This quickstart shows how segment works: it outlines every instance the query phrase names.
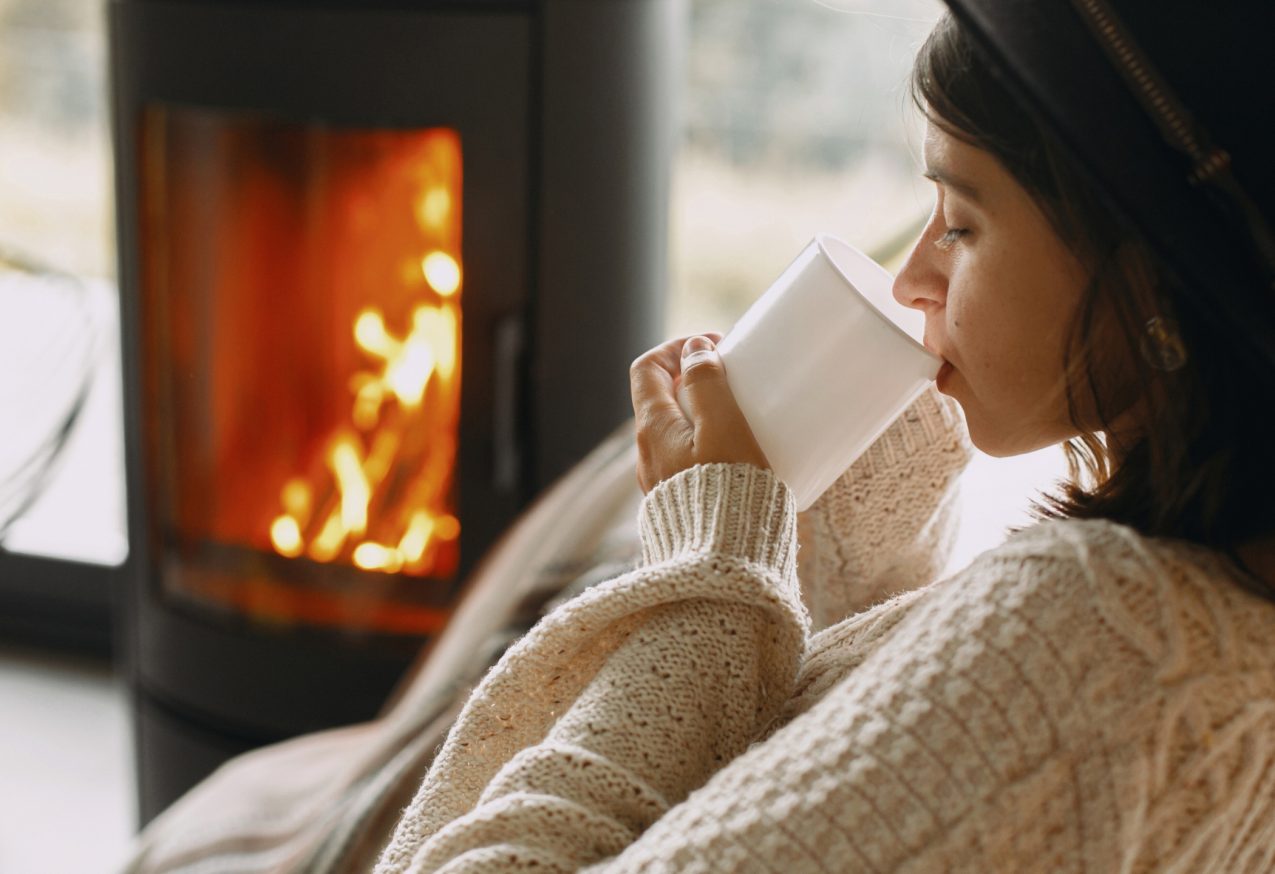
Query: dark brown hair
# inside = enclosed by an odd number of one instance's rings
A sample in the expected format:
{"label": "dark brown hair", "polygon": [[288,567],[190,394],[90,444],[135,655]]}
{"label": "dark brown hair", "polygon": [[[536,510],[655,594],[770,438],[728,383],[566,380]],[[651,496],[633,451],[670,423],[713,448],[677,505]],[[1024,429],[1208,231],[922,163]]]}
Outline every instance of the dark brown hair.
{"label": "dark brown hair", "polygon": [[[1021,104],[949,15],[943,18],[922,47],[912,73],[912,98],[929,121],[951,135],[992,154],[1037,203],[1061,238],[1093,275],[1073,323],[1064,367],[1071,420],[1081,434],[1064,444],[1070,475],[1058,494],[1047,495],[1035,506],[1039,518],[1111,519],[1151,536],[1178,537],[1214,547],[1233,557],[1237,546],[1275,531],[1275,510],[1272,442],[1258,424],[1275,398],[1275,373],[1258,372],[1235,357],[1227,334],[1199,314],[1201,295],[1189,295],[1134,229],[1124,222],[1049,131]],[[1137,426],[1127,434],[1112,433],[1112,422],[1129,412]],[[1176,346],[1186,352],[1185,364],[1175,369],[1164,353]],[[1245,584],[1275,601],[1275,589],[1249,578]],[[1152,318],[1171,329],[1157,340],[1147,328]]]}

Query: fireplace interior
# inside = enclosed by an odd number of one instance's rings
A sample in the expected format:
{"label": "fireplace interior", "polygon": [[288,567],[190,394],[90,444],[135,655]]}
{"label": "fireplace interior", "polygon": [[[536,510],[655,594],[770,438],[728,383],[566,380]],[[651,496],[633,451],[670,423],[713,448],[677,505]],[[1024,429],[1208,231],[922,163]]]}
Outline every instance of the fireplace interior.
{"label": "fireplace interior", "polygon": [[126,632],[135,713],[141,819],[145,822],[228,757],[266,742],[374,716],[407,666],[446,625],[472,568],[521,508],[628,416],[627,364],[659,337],[665,258],[667,181],[681,9],[675,0],[558,0],[347,3],[113,0],[110,16],[131,540]]}
{"label": "fireplace interior", "polygon": [[[447,591],[458,566],[460,525],[454,500],[461,386],[461,150],[454,130],[315,130],[306,126],[185,109],[152,109],[143,117],[142,250],[146,257],[142,306],[154,328],[145,335],[144,391],[162,417],[155,430],[149,481],[172,483],[158,511],[170,522],[177,555],[162,582],[174,594],[217,604],[262,620],[325,626],[357,624],[392,633],[435,634],[446,620]],[[381,572],[382,580],[350,570]]]}

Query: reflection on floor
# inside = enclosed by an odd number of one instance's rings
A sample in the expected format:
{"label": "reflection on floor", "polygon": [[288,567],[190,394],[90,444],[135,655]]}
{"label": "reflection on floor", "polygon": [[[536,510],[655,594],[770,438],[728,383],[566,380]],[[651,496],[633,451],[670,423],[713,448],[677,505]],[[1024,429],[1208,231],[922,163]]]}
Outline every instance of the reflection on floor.
{"label": "reflection on floor", "polygon": [[132,758],[124,684],[101,664],[67,656],[48,654],[0,643],[0,787],[0,872],[33,872],[98,874],[117,870],[135,824]]}

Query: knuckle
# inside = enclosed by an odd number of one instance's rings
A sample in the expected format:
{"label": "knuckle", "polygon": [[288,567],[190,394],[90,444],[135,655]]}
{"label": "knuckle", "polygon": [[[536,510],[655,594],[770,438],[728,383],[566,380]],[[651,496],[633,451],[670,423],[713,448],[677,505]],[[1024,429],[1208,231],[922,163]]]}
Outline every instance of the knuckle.
{"label": "knuckle", "polygon": [[685,383],[696,382],[713,377],[719,369],[715,360],[706,356],[697,358],[693,357],[687,359],[682,366],[682,378]]}

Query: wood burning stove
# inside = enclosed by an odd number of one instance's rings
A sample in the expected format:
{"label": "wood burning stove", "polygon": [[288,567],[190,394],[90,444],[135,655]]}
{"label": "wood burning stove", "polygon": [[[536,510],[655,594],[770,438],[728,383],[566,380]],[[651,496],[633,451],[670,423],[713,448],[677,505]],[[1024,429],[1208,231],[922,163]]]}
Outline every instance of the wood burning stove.
{"label": "wood burning stove", "polygon": [[114,0],[110,13],[132,566],[126,628],[135,704],[141,814],[144,822],[231,754],[294,734],[373,716],[410,659],[447,621],[469,568],[532,497],[628,415],[627,366],[661,332],[668,162],[673,133],[670,92],[681,14],[676,0],[494,0],[346,3]]}

